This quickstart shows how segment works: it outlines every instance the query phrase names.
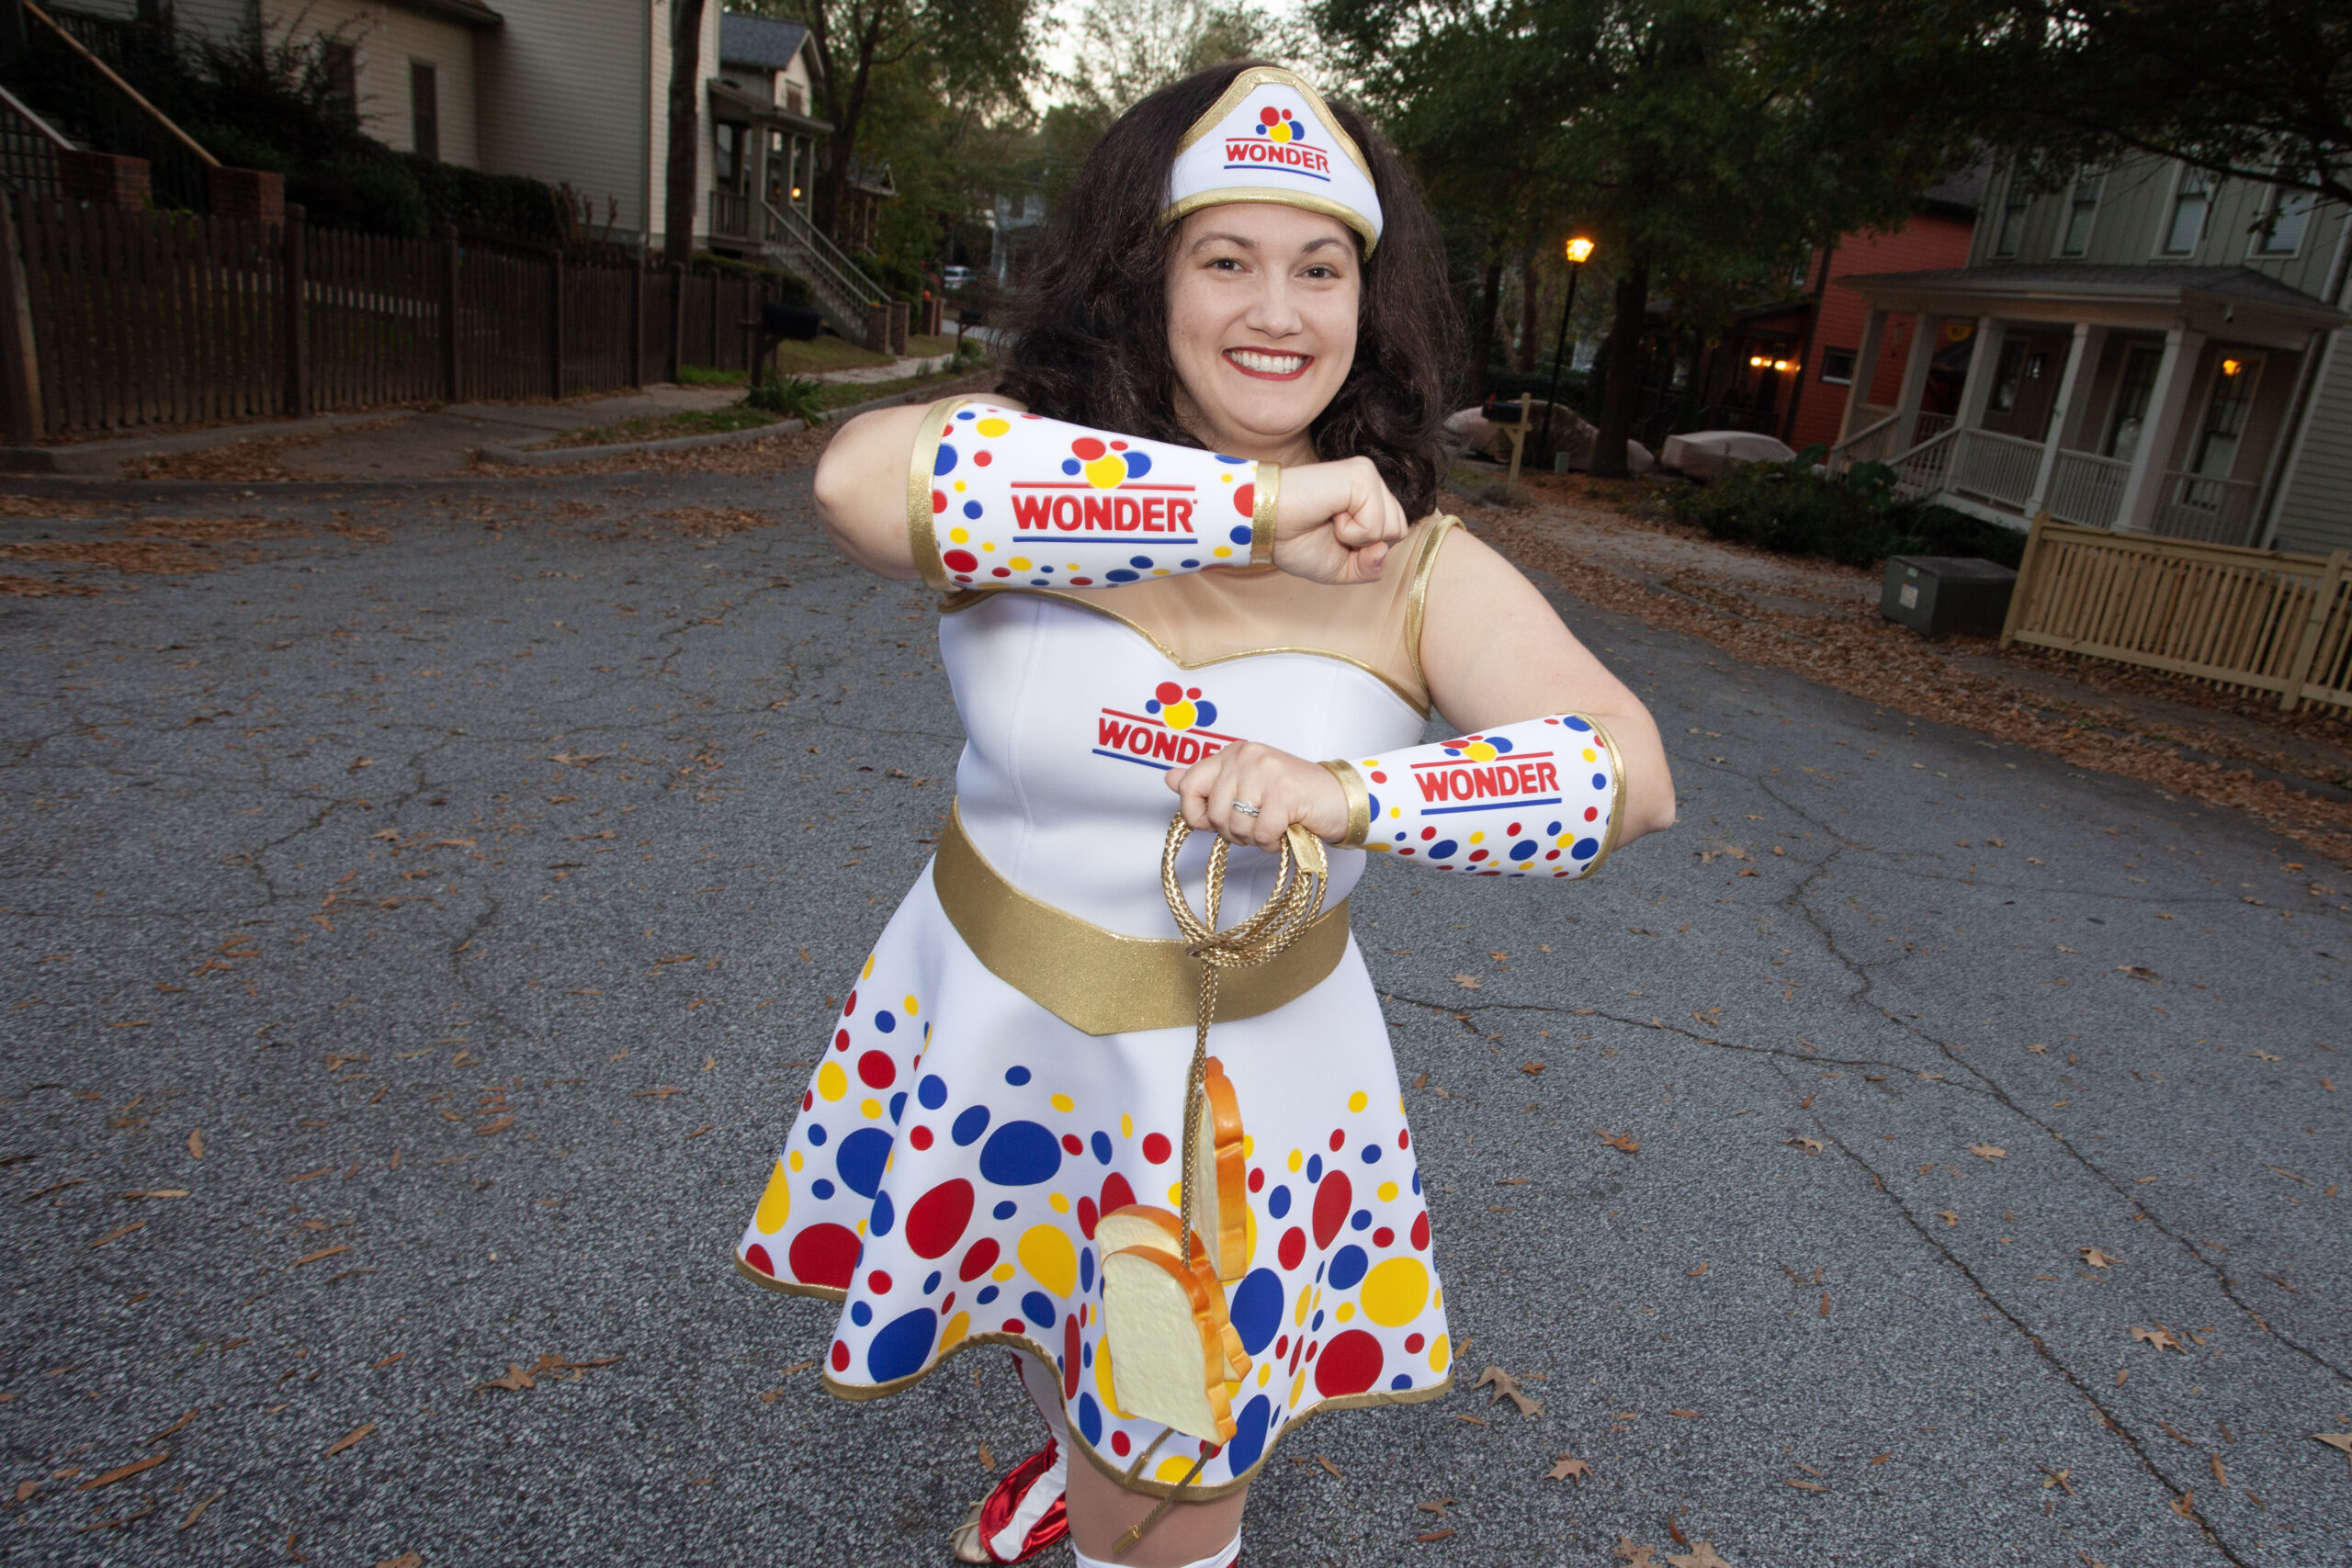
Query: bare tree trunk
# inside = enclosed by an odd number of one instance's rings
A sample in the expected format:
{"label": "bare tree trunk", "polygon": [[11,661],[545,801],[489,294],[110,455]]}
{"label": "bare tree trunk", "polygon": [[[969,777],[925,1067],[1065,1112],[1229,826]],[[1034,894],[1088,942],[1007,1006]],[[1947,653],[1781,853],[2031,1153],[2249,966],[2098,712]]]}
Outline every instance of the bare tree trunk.
{"label": "bare tree trunk", "polygon": [[1536,251],[1532,242],[1523,244],[1520,260],[1521,288],[1521,292],[1520,331],[1517,343],[1516,367],[1521,375],[1532,374],[1536,367],[1544,324],[1541,310],[1541,289],[1538,276]]}
{"label": "bare tree trunk", "polygon": [[1642,389],[1649,272],[1647,262],[1636,262],[1617,278],[1614,293],[1612,327],[1602,349],[1600,366],[1605,376],[1603,406],[1594,444],[1591,471],[1600,477],[1624,477],[1628,471],[1626,444],[1636,418]]}
{"label": "bare tree trunk", "polygon": [[1501,287],[1502,262],[1491,259],[1484,271],[1482,292],[1471,367],[1469,391],[1473,400],[1483,403],[1490,392],[1489,374],[1497,339]]}
{"label": "bare tree trunk", "polygon": [[664,208],[665,259],[670,265],[684,265],[692,260],[694,229],[699,203],[697,175],[701,82],[700,38],[706,0],[672,0],[672,56],[668,99],[668,145],[665,167],[666,188]]}

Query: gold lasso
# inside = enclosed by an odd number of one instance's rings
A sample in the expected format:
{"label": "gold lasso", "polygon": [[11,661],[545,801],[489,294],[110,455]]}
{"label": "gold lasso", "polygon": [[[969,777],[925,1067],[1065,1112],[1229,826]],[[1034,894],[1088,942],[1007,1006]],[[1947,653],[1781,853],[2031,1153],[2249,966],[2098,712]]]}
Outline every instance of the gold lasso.
{"label": "gold lasso", "polygon": [[[1162,891],[1190,954],[1203,964],[1195,1041],[1187,1074],[1182,1131],[1179,1252],[1180,1267],[1191,1267],[1200,1117],[1205,1113],[1204,1085],[1209,1033],[1216,1018],[1220,972],[1256,966],[1274,960],[1313,924],[1322,908],[1329,885],[1329,860],[1323,841],[1299,823],[1287,828],[1279,848],[1274,888],[1257,913],[1233,927],[1218,930],[1216,923],[1231,844],[1220,836],[1211,849],[1206,873],[1204,914],[1194,913],[1177,876],[1178,854],[1193,831],[1181,811],[1172,817],[1164,843],[1161,870]],[[1145,1517],[1114,1543],[1113,1556],[1123,1555],[1162,1517],[1204,1466],[1208,1455],[1204,1451],[1186,1476]]]}

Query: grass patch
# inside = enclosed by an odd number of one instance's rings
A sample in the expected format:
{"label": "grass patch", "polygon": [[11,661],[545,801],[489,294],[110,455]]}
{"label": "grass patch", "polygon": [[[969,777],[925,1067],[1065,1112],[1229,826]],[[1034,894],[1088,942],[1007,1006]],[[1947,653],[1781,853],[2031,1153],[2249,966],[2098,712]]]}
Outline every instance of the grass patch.
{"label": "grass patch", "polygon": [[584,427],[566,432],[532,448],[540,450],[618,444],[748,430],[776,423],[781,416],[765,411],[737,405],[718,409],[641,416],[606,425]]}
{"label": "grass patch", "polygon": [[808,374],[892,364],[893,355],[870,351],[828,333],[809,341],[785,341],[777,346],[775,364],[784,374]]}
{"label": "grass patch", "polygon": [[748,378],[746,371],[721,369],[705,367],[684,366],[680,367],[676,384],[691,386],[739,386],[746,384]]}
{"label": "grass patch", "polygon": [[937,334],[910,333],[907,354],[914,357],[931,357],[955,353],[957,336],[952,332]]}
{"label": "grass patch", "polygon": [[959,367],[952,366],[939,374],[895,378],[884,381],[825,385],[818,394],[820,406],[828,411],[847,407],[958,378],[972,373],[973,367]]}

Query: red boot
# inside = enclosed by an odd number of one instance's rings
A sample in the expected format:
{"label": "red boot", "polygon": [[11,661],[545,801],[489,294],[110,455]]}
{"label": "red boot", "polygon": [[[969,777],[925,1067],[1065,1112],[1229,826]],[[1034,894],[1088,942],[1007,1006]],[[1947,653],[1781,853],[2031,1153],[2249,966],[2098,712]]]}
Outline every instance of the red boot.
{"label": "red boot", "polygon": [[1009,1564],[1029,1561],[1066,1538],[1069,1529],[1064,1492],[1068,1459],[1050,1438],[1045,1447],[1014,1467],[957,1528],[951,1539],[956,1562],[976,1564]]}

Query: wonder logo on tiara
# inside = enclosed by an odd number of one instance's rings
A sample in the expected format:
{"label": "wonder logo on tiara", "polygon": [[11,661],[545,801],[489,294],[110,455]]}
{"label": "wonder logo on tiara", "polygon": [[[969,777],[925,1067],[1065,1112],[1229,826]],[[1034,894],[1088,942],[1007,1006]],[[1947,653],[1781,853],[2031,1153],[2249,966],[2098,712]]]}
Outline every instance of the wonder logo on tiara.
{"label": "wonder logo on tiara", "polygon": [[1226,169],[1265,169],[1295,174],[1327,182],[1330,179],[1329,157],[1320,148],[1306,145],[1306,127],[1290,109],[1269,105],[1261,107],[1250,136],[1228,136],[1226,141]]}

